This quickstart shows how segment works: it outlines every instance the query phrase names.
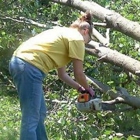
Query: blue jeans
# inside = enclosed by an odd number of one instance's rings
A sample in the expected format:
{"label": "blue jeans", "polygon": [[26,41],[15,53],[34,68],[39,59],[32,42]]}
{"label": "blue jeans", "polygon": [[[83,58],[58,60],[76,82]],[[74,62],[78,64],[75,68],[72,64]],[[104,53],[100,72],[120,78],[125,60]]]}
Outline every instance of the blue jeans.
{"label": "blue jeans", "polygon": [[46,131],[45,129],[44,120],[46,116],[46,106],[43,93],[42,83],[45,76],[45,74],[41,71],[32,65],[19,58],[15,57],[12,57],[10,62],[9,65],[9,71],[13,79],[13,81],[17,89],[19,97],[21,110],[22,115],[21,124],[20,140],[48,140],[47,137]]}

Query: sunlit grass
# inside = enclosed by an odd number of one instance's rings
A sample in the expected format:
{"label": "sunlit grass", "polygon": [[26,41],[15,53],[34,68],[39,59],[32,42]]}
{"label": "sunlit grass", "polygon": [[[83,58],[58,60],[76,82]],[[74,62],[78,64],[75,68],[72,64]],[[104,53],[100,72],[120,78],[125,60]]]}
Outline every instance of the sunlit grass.
{"label": "sunlit grass", "polygon": [[4,94],[0,93],[0,140],[18,140],[19,138],[20,121],[21,114],[19,108],[19,104],[18,99],[16,94],[10,93]]}

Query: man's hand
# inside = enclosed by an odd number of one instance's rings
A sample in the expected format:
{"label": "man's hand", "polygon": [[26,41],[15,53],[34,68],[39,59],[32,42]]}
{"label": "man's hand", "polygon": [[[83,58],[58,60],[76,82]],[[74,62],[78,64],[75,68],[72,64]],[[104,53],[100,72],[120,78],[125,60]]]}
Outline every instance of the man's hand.
{"label": "man's hand", "polygon": [[93,97],[95,96],[95,91],[91,88],[85,90],[92,96],[90,97]]}
{"label": "man's hand", "polygon": [[83,93],[89,93],[91,96],[92,97],[96,96],[95,95],[95,91],[91,88],[86,89],[80,86],[78,89],[78,92]]}

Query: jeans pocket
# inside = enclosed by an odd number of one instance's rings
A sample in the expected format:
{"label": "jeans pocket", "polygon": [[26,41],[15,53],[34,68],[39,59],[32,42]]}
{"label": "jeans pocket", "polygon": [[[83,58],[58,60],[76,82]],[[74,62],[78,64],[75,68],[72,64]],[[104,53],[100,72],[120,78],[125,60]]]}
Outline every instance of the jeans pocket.
{"label": "jeans pocket", "polygon": [[9,63],[9,71],[12,76],[14,76],[22,73],[25,69],[25,62],[19,58],[15,57],[13,57]]}

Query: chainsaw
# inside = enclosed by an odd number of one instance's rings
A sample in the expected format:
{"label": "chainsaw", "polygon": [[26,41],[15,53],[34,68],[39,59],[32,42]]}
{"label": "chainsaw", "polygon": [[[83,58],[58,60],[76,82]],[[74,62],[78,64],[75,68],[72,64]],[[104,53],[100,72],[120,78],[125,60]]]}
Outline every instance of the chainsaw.
{"label": "chainsaw", "polygon": [[102,109],[102,102],[101,98],[96,96],[92,97],[91,96],[89,93],[82,93],[78,96],[76,104],[76,108],[81,112],[86,112],[101,111]]}

